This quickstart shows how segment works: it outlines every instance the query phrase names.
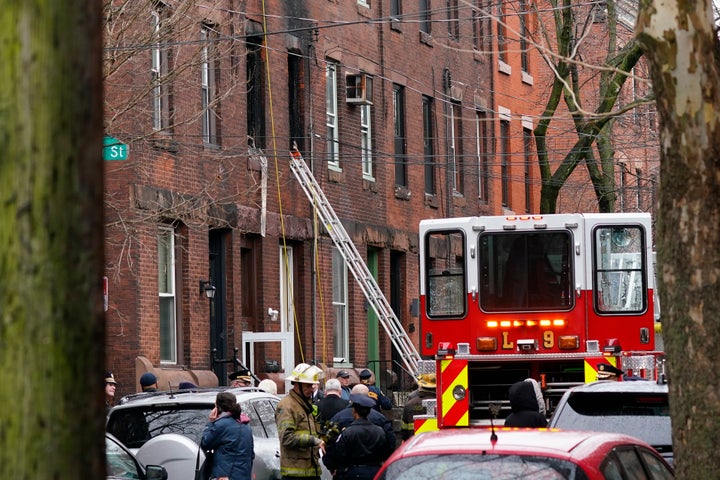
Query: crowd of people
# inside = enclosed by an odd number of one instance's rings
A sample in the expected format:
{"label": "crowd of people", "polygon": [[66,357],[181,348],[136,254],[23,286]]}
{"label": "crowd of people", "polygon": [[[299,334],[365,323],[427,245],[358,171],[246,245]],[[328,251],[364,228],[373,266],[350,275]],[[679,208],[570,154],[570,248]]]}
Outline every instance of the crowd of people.
{"label": "crowd of people", "polygon": [[[351,374],[346,370],[338,371],[335,378],[325,380],[323,389],[319,388],[324,371],[315,365],[301,363],[287,376],[292,389],[277,403],[275,419],[279,434],[281,475],[285,480],[320,479],[323,463],[332,474],[334,480],[371,480],[396,447],[396,437],[391,418],[383,413],[393,408],[392,401],[373,383],[373,372],[364,368],[358,375],[359,382],[351,386]],[[210,478],[221,480],[250,480],[254,456],[253,434],[249,425],[250,419],[243,411],[232,392],[219,392],[199,444],[208,457]],[[508,395],[512,411],[505,421],[505,426],[524,427],[546,427],[547,423],[540,387],[534,379],[528,379],[511,384]],[[435,397],[436,379],[434,374],[423,374],[417,380],[417,388],[408,397],[403,408],[400,437],[403,442],[414,434],[414,417],[425,413],[423,400]],[[105,372],[105,400],[108,411],[114,405],[117,382],[112,372]],[[244,369],[229,374],[228,379],[233,387],[253,386],[253,375]],[[141,392],[155,392],[158,387],[158,378],[153,372],[145,372],[139,379]],[[277,384],[270,378],[259,382],[258,387],[272,394],[277,394]],[[178,389],[197,389],[192,382],[180,382]]]}

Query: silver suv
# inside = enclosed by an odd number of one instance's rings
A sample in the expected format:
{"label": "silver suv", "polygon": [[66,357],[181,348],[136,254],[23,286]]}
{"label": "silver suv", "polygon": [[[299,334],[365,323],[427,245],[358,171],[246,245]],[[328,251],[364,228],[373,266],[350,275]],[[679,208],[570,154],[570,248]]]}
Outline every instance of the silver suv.
{"label": "silver suv", "polygon": [[643,440],[651,445],[672,465],[673,461],[671,422],[668,399],[668,384],[659,384],[653,381],[639,380],[635,381],[599,381],[569,389],[560,400],[549,422],[548,428],[623,433]]}
{"label": "silver suv", "polygon": [[[270,479],[280,479],[279,442],[274,416],[279,397],[251,387],[235,388],[220,388],[173,392],[157,392],[128,396],[110,411],[107,419],[106,430],[122,442],[142,464],[162,465],[168,471],[168,478],[175,480],[193,480],[198,454],[198,445],[219,391],[228,391],[235,394],[243,412],[250,417],[250,426],[253,432],[255,457],[253,465],[253,478],[261,480]],[[200,463],[204,460],[202,453]]]}

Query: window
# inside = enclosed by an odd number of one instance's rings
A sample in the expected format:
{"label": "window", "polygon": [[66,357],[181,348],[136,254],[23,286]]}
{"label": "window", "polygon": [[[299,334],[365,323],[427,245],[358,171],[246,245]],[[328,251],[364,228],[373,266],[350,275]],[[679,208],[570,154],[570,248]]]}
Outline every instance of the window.
{"label": "window", "polygon": [[395,184],[406,187],[408,186],[408,170],[406,153],[405,110],[404,88],[399,85],[393,85],[393,106],[394,144],[395,166]]}
{"label": "window", "polygon": [[491,152],[489,150],[489,134],[488,130],[489,126],[488,120],[486,112],[477,110],[476,113],[476,153],[478,165],[479,175],[478,195],[481,200],[489,201],[489,160]]}
{"label": "window", "polygon": [[599,313],[642,312],[647,308],[647,300],[645,262],[645,245],[642,227],[621,226],[617,227],[599,227],[594,231],[595,271],[595,308]]}
{"label": "window", "polygon": [[479,238],[480,298],[481,308],[486,311],[569,309],[573,300],[571,274],[571,235],[565,231],[537,233],[485,233]]}
{"label": "window", "polygon": [[430,35],[431,33],[431,19],[430,4],[430,0],[419,0],[420,24],[420,32]]}
{"label": "window", "polygon": [[510,149],[510,124],[509,120],[501,120],[500,125],[500,141],[501,149],[500,153],[501,161],[501,176],[502,206],[510,208],[510,181],[509,177]]}
{"label": "window", "polygon": [[338,168],[340,167],[339,160],[339,130],[338,109],[337,94],[338,90],[337,77],[339,67],[337,63],[332,61],[328,61],[326,69],[326,116],[327,138],[327,157],[328,165]]}
{"label": "window", "polygon": [[423,123],[424,162],[425,182],[425,194],[436,195],[436,168],[434,154],[434,132],[433,113],[432,98],[423,95],[422,101]]}
{"label": "window", "polygon": [[531,166],[533,162],[533,150],[532,146],[533,138],[532,131],[527,128],[523,128],[524,160],[524,174],[525,196],[525,211],[528,213],[532,212],[532,181]]}
{"label": "window", "polygon": [[391,0],[390,5],[391,19],[394,21],[399,21],[399,18],[402,12],[401,4],[401,0]]}
{"label": "window", "polygon": [[462,232],[458,231],[429,232],[425,239],[425,247],[426,256],[425,261],[427,290],[426,294],[427,316],[432,317],[460,316],[464,315],[466,307],[465,268],[464,254],[465,238]]}
{"label": "window", "polygon": [[473,19],[473,45],[476,50],[484,50],[488,42],[488,38],[491,38],[489,26],[490,17],[488,2],[491,0],[476,0],[475,5],[472,11]]}
{"label": "window", "polygon": [[154,131],[167,131],[170,126],[171,109],[170,98],[169,72],[170,68],[169,61],[170,56],[165,37],[166,8],[161,3],[156,3],[151,13],[151,22],[153,41],[151,52],[152,103],[153,127]]}
{"label": "window", "polygon": [[218,70],[218,60],[216,46],[218,35],[217,31],[213,29],[211,25],[204,24],[201,28],[201,101],[202,115],[201,119],[202,127],[202,137],[205,144],[218,145],[218,126],[219,120],[217,99],[217,82],[216,73]]}
{"label": "window", "polygon": [[286,332],[293,332],[295,321],[294,288],[294,281],[293,248],[290,246],[279,245],[280,277],[279,281],[280,289],[280,305],[281,331]]}
{"label": "window", "polygon": [[158,234],[158,279],[160,322],[160,363],[177,363],[177,338],[176,305],[175,266],[175,242],[174,229],[167,227],[160,227]]}
{"label": "window", "polygon": [[290,52],[288,55],[288,109],[289,123],[290,143],[288,147],[292,149],[295,144],[301,153],[305,146],[304,114],[303,89],[304,81],[302,57],[299,52]]}
{"label": "window", "polygon": [[346,263],[340,251],[335,247],[332,248],[332,281],[333,307],[335,324],[334,335],[334,357],[344,359],[344,363],[349,361],[349,326],[348,303],[348,279]]}
{"label": "window", "polygon": [[505,24],[507,18],[505,14],[505,2],[499,2],[497,6],[498,16],[498,32],[497,36],[498,46],[498,57],[499,61],[503,63],[507,63],[506,27]]}
{"label": "window", "polygon": [[361,123],[360,121],[361,133],[361,148],[362,166],[363,178],[374,181],[372,151],[372,129],[371,106],[368,104],[360,105]]}
{"label": "window", "polygon": [[[247,134],[254,142],[255,147],[260,148],[265,148],[266,137],[265,130],[265,104],[264,63],[262,54],[263,38],[261,35],[252,35],[247,38],[246,48],[247,48],[246,68],[247,88],[246,100],[247,108]],[[262,33],[262,27],[258,26],[251,29],[254,31],[258,30]]]}
{"label": "window", "polygon": [[455,40],[459,40],[460,35],[459,10],[458,4],[458,0],[447,0],[448,22],[448,34],[451,39]]}
{"label": "window", "polygon": [[520,45],[521,67],[522,72],[529,72],[529,65],[528,38],[530,34],[528,27],[530,13],[527,0],[520,0],[519,3],[520,13],[519,17],[520,23]]}
{"label": "window", "polygon": [[458,103],[451,103],[450,134],[450,158],[453,171],[453,191],[460,194],[464,193],[464,165],[462,152],[461,107]]}

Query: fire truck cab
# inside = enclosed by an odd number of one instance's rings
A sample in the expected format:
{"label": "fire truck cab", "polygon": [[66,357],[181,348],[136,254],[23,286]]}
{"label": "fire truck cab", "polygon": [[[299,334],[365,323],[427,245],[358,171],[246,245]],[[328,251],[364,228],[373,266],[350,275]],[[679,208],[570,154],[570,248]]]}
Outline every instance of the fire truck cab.
{"label": "fire truck cab", "polygon": [[[598,364],[607,363],[637,375],[648,376],[654,375],[655,347],[653,303],[654,281],[651,224],[651,215],[642,213],[614,213],[610,214],[566,214],[453,218],[421,221],[419,226],[420,244],[420,353],[424,359],[432,359],[437,376],[437,426],[461,426],[496,415],[501,418],[509,414],[508,389],[513,382],[533,377],[542,385],[548,411],[568,387],[597,379]],[[494,415],[488,410],[491,404],[496,406]]]}

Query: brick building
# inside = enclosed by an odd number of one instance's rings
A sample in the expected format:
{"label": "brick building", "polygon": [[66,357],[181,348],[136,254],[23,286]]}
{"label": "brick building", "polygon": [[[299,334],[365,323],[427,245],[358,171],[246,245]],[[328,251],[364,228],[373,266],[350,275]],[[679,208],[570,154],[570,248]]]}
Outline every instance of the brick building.
{"label": "brick building", "polygon": [[385,388],[407,381],[390,343],[314,212],[288,165],[290,148],[296,144],[414,343],[418,342],[417,230],[419,219],[538,211],[539,178],[528,136],[538,112],[533,75],[541,67],[534,49],[526,49],[517,33],[536,24],[501,7],[501,24],[488,2],[339,0],[224,0],[199,2],[140,0],[108,2],[105,51],[106,133],[129,146],[128,160],[106,162],[106,272],[109,282],[107,321],[107,365],[121,382],[120,394],[135,392],[142,372],[152,370],[159,375],[161,388],[176,387],[180,380],[226,384],[234,353],[257,374],[278,379],[298,361],[317,362],[327,368],[372,368]]}

